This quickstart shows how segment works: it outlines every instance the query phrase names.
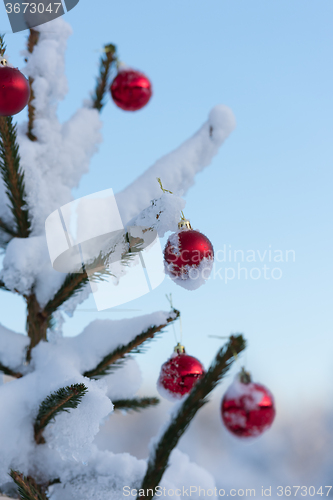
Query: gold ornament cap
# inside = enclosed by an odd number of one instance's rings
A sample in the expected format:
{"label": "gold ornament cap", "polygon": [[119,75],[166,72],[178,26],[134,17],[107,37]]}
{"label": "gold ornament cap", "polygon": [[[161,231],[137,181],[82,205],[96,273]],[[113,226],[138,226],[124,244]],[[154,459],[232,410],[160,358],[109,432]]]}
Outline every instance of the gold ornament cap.
{"label": "gold ornament cap", "polygon": [[0,58],[0,65],[3,66],[7,66],[7,60],[5,58],[1,57]]}
{"label": "gold ornament cap", "polygon": [[191,225],[189,220],[184,218],[184,219],[182,218],[178,224],[178,229],[192,229]]}
{"label": "gold ornament cap", "polygon": [[185,353],[185,349],[183,345],[180,345],[182,344],[178,342],[174,349],[174,353],[175,352],[179,354],[181,354]]}

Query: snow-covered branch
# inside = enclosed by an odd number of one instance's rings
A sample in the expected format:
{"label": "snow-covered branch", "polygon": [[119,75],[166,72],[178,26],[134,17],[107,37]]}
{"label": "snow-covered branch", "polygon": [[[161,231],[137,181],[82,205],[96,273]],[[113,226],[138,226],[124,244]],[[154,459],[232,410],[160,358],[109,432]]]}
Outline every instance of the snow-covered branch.
{"label": "snow-covered branch", "polygon": [[[156,334],[161,332],[169,323],[176,320],[179,316],[179,311],[173,310],[164,320],[157,323],[151,321],[148,327],[143,328],[141,332],[132,337],[130,341],[126,343],[122,340],[117,347],[107,353],[95,367],[84,372],[84,376],[91,378],[97,378],[106,375],[111,372],[111,370],[121,364],[129,353],[137,352],[142,352],[143,348],[146,343],[154,338]],[[135,329],[137,332],[137,326],[138,318],[136,318]],[[149,317],[150,316],[144,318],[146,323]]]}
{"label": "snow-covered branch", "polygon": [[116,195],[117,204],[123,221],[125,222],[136,216],[149,205],[150,201],[160,197],[160,189],[156,180],[157,176],[161,178],[165,187],[176,194],[181,191],[185,193],[194,183],[195,175],[209,165],[223,143],[235,127],[235,119],[231,110],[222,104],[212,109],[207,120],[197,133],[172,152],[163,157],[147,170],[126,188]]}

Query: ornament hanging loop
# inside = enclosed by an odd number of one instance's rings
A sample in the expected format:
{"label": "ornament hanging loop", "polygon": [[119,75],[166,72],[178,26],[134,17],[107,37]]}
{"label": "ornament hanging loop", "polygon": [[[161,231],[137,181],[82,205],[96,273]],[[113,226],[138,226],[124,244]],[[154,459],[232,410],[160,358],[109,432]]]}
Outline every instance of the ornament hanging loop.
{"label": "ornament hanging loop", "polygon": [[8,64],[6,59],[2,57],[0,57],[0,65],[4,67],[8,65],[6,64]]}
{"label": "ornament hanging loop", "polygon": [[[178,229],[189,229],[191,230],[192,228],[189,220],[185,218],[183,211],[181,211],[181,219],[179,223],[178,224]],[[156,178],[159,184],[161,189],[163,192],[164,193],[168,192],[168,193],[172,194],[174,193],[169,190],[168,190],[163,187],[161,179],[158,177]]]}
{"label": "ornament hanging loop", "polygon": [[161,179],[157,177],[158,178],[156,178],[159,184],[161,189],[163,192],[163,193],[167,192],[171,194],[173,194],[173,192],[171,192],[171,191],[164,188],[163,187]]}

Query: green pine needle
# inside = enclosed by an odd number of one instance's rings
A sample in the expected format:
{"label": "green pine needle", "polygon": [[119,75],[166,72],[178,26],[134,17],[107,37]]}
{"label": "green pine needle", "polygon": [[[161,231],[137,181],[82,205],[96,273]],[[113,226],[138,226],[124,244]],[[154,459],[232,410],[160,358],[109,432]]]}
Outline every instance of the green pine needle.
{"label": "green pine needle", "polygon": [[69,412],[69,410],[77,408],[81,401],[83,396],[87,393],[88,389],[84,384],[80,383],[62,388],[60,388],[49,396],[41,403],[34,427],[35,433],[35,439],[38,444],[44,443],[44,439],[42,435],[43,430],[52,419],[54,419],[57,414],[63,411]]}
{"label": "green pine needle", "polygon": [[18,471],[11,469],[9,474],[14,481],[18,488],[18,492],[21,500],[47,500],[47,496],[32,478],[25,476]]}
{"label": "green pine needle", "polygon": [[109,81],[109,77],[112,68],[117,62],[116,48],[113,44],[109,44],[104,46],[105,55],[101,58],[100,62],[99,75],[97,79],[94,97],[93,98],[93,107],[99,111],[100,111],[104,105],[104,97],[105,97]]}
{"label": "green pine needle", "polygon": [[24,174],[20,167],[20,161],[19,148],[17,140],[17,125],[13,124],[13,120],[11,116],[4,117],[0,116],[0,170],[6,189],[6,193],[10,203],[10,208],[17,226],[16,232],[19,237],[25,238],[29,236],[30,232],[30,225],[28,213],[26,209],[26,197],[24,179]]}
{"label": "green pine needle", "polygon": [[154,339],[158,333],[162,333],[163,328],[167,326],[170,322],[174,321],[180,316],[180,312],[174,309],[171,315],[167,318],[166,323],[158,326],[154,325],[142,332],[126,345],[120,345],[113,351],[104,357],[100,363],[93,369],[85,372],[84,376],[91,378],[98,378],[109,374],[116,368],[120,367],[123,363],[128,355],[128,354],[139,353],[143,353],[148,343]]}
{"label": "green pine needle", "polygon": [[147,397],[143,398],[123,399],[112,401],[114,405],[114,410],[116,411],[118,410],[139,411],[159,404],[159,399],[155,397],[150,398]]}
{"label": "green pine needle", "polygon": [[2,56],[3,57],[6,51],[6,46],[4,40],[4,34],[0,34],[0,56]]}

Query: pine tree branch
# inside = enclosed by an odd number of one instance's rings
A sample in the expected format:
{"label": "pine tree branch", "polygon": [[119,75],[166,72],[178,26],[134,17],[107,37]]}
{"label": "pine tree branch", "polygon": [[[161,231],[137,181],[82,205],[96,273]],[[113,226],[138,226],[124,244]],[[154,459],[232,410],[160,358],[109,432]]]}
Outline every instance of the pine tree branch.
{"label": "pine tree branch", "polygon": [[169,316],[164,324],[157,326],[156,325],[152,326],[138,335],[130,342],[126,345],[120,345],[113,351],[103,358],[101,362],[93,369],[85,372],[83,375],[89,378],[98,378],[107,375],[115,368],[119,367],[124,361],[126,356],[130,353],[141,353],[145,344],[153,339],[157,333],[159,333],[171,322],[175,321],[180,316],[180,312],[174,309],[173,314]]}
{"label": "pine tree branch", "polygon": [[[63,284],[56,293],[52,299],[48,302],[44,308],[44,314],[48,316],[52,315],[59,307],[71,297],[82,290],[89,281],[105,281],[108,276],[114,276],[107,267],[109,258],[113,252],[113,247],[110,251],[104,254],[100,253],[94,260],[86,264],[84,271],[81,273],[69,273],[66,278]],[[122,265],[127,265],[133,257],[133,253],[139,251],[142,240],[138,242],[133,242],[127,251],[122,254],[121,259]]]}
{"label": "pine tree branch", "polygon": [[[37,138],[32,132],[35,116],[35,108],[32,104],[32,102],[35,98],[35,96],[32,87],[34,80],[32,77],[29,77],[30,95],[28,105],[28,129],[27,134],[28,138],[32,141],[36,141]],[[27,49],[30,54],[33,52],[34,48],[37,44],[39,39],[40,33],[37,31],[31,28],[29,34],[27,42]]]}
{"label": "pine tree branch", "polygon": [[13,125],[13,120],[11,116],[8,117],[0,116],[0,169],[6,189],[6,193],[10,202],[10,207],[17,225],[16,234],[20,237],[25,238],[29,236],[30,232],[30,224],[27,210],[25,209],[26,203],[25,201],[26,197],[24,181],[24,174],[20,167],[19,147],[17,141],[17,130],[16,125]]}
{"label": "pine tree branch", "polygon": [[111,71],[113,65],[117,62],[116,48],[113,44],[109,44],[104,46],[105,55],[100,59],[99,78],[98,76],[95,91],[93,98],[93,107],[100,112],[104,104],[103,100],[105,96],[107,88],[108,82],[108,78]]}
{"label": "pine tree branch", "polygon": [[22,374],[18,372],[14,372],[13,370],[8,367],[7,367],[0,362],[0,372],[1,372],[6,375],[16,378],[20,378],[23,376]]}
{"label": "pine tree branch", "polygon": [[146,397],[144,398],[122,399],[111,402],[114,404],[114,411],[121,410],[128,410],[139,411],[153,406],[157,406],[161,400],[155,397],[150,398]]}
{"label": "pine tree branch", "polygon": [[6,291],[10,291],[5,285],[3,281],[0,280],[0,289]]}
{"label": "pine tree branch", "polygon": [[32,293],[26,298],[27,302],[27,318],[26,327],[27,333],[30,339],[30,343],[29,347],[27,351],[27,361],[30,361],[31,355],[31,350],[42,340],[47,341],[47,329],[49,325],[50,317],[45,314],[43,310],[42,310],[34,293]]}
{"label": "pine tree branch", "polygon": [[22,474],[18,471],[11,469],[10,474],[9,474],[14,481],[18,488],[18,492],[21,500],[47,500],[47,497],[41,486],[36,483],[31,477],[27,477]]}
{"label": "pine tree branch", "polygon": [[4,40],[4,34],[0,34],[0,56],[3,57],[6,51],[6,46]]}
{"label": "pine tree branch", "polygon": [[84,273],[71,273],[67,275],[65,280],[63,284],[59,289],[54,296],[46,305],[44,309],[45,314],[49,316],[54,312],[65,302],[71,297],[77,293],[88,283],[89,279],[87,273],[83,272]]}
{"label": "pine tree branch", "polygon": [[88,391],[87,387],[83,383],[79,384],[74,384],[58,390],[53,393],[49,396],[41,403],[34,427],[35,437],[36,444],[40,444],[45,442],[42,434],[44,429],[51,420],[54,419],[57,414],[63,411],[67,412],[71,409],[77,408],[86,392]]}
{"label": "pine tree branch", "polygon": [[10,227],[1,219],[0,220],[0,229],[9,235],[9,236],[13,237],[17,237],[18,236],[16,232]]}
{"label": "pine tree branch", "polygon": [[176,446],[180,438],[184,433],[197,412],[208,401],[207,397],[227,372],[235,360],[235,353],[239,353],[245,349],[246,343],[242,335],[235,336],[231,336],[229,341],[217,354],[215,359],[204,377],[196,384],[183,403],[169,425],[156,445],[148,461],[147,471],[142,483],[141,487],[146,493],[145,498],[153,498],[153,492],[160,482],[163,475],[169,464],[169,458],[172,451]]}

